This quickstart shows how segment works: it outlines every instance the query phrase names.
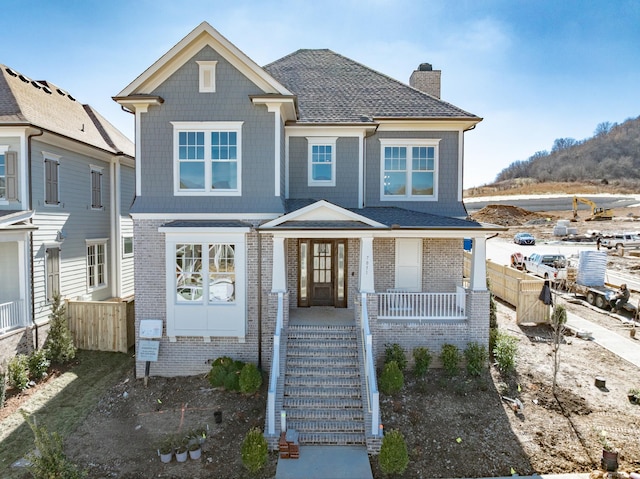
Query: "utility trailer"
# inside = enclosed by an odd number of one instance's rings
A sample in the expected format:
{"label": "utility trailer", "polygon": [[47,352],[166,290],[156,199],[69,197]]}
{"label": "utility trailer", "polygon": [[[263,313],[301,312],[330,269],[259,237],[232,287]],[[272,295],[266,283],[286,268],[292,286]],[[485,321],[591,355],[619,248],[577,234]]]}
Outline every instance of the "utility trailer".
{"label": "utility trailer", "polygon": [[[619,287],[605,282],[607,258],[607,253],[603,251],[581,251],[579,255],[579,259],[577,267],[572,265],[567,267],[567,290],[577,296],[583,296],[589,304],[605,310],[609,309],[610,306],[609,301],[616,292]],[[635,317],[637,312],[636,306],[629,301],[621,306],[621,307]]]}

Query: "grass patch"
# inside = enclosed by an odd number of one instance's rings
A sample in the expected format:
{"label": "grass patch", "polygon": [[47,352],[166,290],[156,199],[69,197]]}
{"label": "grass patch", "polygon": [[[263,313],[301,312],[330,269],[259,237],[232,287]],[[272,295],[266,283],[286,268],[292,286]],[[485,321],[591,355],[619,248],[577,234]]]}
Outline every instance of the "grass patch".
{"label": "grass patch", "polygon": [[[36,416],[39,425],[45,426],[49,432],[57,432],[63,439],[72,434],[95,406],[100,398],[135,362],[130,354],[79,350],[74,367],[45,385],[24,404],[22,409]],[[4,420],[0,429],[0,476],[4,478],[22,478],[30,476],[24,468],[11,468],[13,463],[24,456],[34,448],[34,438],[33,433],[22,417],[19,411]]]}

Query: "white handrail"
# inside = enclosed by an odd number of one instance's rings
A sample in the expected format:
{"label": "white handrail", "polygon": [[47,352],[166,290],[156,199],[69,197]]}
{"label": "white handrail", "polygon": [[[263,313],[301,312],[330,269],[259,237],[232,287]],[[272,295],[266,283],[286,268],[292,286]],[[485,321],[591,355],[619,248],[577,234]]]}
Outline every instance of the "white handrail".
{"label": "white handrail", "polygon": [[373,354],[372,336],[370,331],[367,304],[367,293],[361,293],[361,323],[362,337],[364,349],[365,361],[365,373],[369,410],[371,414],[371,435],[376,436],[380,434],[379,426],[380,422],[379,401],[379,393],[377,388],[377,384]]}
{"label": "white handrail", "polygon": [[276,327],[274,333],[274,339],[273,354],[271,366],[270,381],[268,393],[267,418],[267,431],[269,435],[275,435],[276,419],[275,403],[278,380],[280,375],[280,338],[283,325],[283,293],[279,292],[278,295]]}
{"label": "white handrail", "polygon": [[416,320],[427,319],[466,319],[465,305],[466,297],[466,291],[458,286],[455,293],[431,293],[396,291],[384,293],[378,293],[378,318],[387,319],[412,319]]}

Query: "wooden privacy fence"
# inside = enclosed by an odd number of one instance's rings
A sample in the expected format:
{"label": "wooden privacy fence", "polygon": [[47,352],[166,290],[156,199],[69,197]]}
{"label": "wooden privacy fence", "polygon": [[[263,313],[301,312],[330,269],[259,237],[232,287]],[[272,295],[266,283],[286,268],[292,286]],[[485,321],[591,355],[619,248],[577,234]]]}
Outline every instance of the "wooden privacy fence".
{"label": "wooden privacy fence", "polygon": [[126,352],[135,344],[134,300],[87,301],[65,300],[69,327],[75,340],[75,346],[80,349],[119,352]]}
{"label": "wooden privacy fence", "polygon": [[[528,323],[545,323],[550,321],[550,307],[538,299],[544,283],[543,279],[515,269],[505,265],[500,265],[488,259],[486,265],[490,288],[495,296],[512,305],[516,308],[516,318],[517,324]],[[464,251],[464,277],[470,277],[471,254]]]}

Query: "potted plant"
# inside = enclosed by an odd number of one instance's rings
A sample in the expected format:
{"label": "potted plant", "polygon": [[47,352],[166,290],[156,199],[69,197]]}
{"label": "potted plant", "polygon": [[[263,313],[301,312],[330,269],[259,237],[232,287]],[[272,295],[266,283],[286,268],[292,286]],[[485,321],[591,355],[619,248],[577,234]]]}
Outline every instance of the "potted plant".
{"label": "potted plant", "polygon": [[630,388],[627,395],[630,402],[634,404],[640,404],[640,388]]}
{"label": "potted plant", "polygon": [[190,458],[193,459],[200,459],[202,450],[201,445],[198,441],[191,443],[188,447],[188,453]]}
{"label": "potted plant", "polygon": [[177,442],[175,450],[176,458],[177,462],[184,462],[187,460],[188,454],[189,439],[188,436],[182,436]]}
{"label": "potted plant", "polygon": [[174,441],[172,436],[167,436],[160,442],[158,450],[158,455],[160,456],[161,462],[166,463],[171,462],[173,456],[174,450]]}
{"label": "potted plant", "polygon": [[208,435],[208,431],[209,431],[208,425],[206,425],[198,429],[195,429],[193,433],[193,437],[198,440],[197,441],[200,445],[204,444],[205,441]]}
{"label": "potted plant", "polygon": [[601,466],[605,471],[612,472],[616,471],[618,467],[618,453],[608,439],[605,431],[604,430],[599,433],[599,439],[602,446],[602,451]]}

